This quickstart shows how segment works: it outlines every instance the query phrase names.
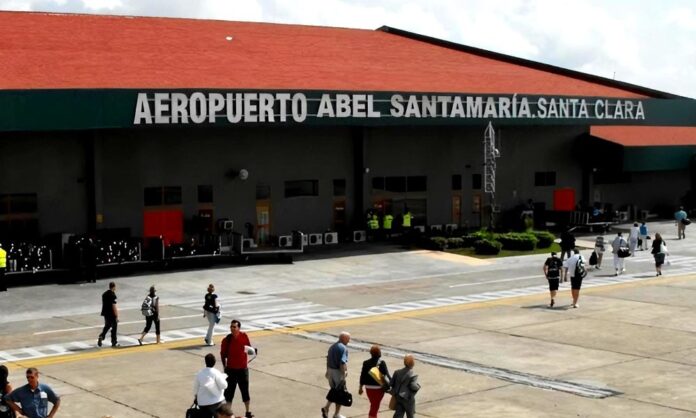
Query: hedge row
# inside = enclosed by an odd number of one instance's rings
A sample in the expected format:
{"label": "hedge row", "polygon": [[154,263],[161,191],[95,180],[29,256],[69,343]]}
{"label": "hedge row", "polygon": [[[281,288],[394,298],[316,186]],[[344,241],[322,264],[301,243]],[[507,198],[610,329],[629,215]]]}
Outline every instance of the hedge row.
{"label": "hedge row", "polygon": [[481,230],[464,236],[447,238],[443,237],[432,237],[425,240],[422,244],[425,248],[444,251],[445,249],[464,248],[473,247],[476,254],[494,255],[499,253],[501,249],[523,251],[529,251],[535,248],[546,248],[550,247],[555,239],[554,235],[547,231],[536,231],[521,233],[505,233],[499,234]]}

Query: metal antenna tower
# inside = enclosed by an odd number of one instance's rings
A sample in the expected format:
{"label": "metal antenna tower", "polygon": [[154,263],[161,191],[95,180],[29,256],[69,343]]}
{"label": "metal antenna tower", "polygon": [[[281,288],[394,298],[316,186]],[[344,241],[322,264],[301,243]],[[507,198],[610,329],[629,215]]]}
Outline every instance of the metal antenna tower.
{"label": "metal antenna tower", "polygon": [[490,194],[491,212],[491,226],[493,226],[493,213],[496,212],[495,205],[496,175],[496,159],[500,157],[500,152],[496,145],[496,138],[494,129],[490,121],[484,133],[484,180],[483,178],[484,193]]}

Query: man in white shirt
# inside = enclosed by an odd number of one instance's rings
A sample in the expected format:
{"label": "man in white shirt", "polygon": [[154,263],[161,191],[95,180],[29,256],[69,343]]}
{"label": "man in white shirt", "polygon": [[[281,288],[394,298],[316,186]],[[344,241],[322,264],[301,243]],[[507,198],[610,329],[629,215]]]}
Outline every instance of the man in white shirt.
{"label": "man in white shirt", "polygon": [[195,377],[193,388],[195,399],[200,409],[199,417],[204,418],[214,418],[217,410],[224,401],[224,391],[227,387],[227,376],[220,371],[214,368],[216,361],[215,356],[210,353],[205,356],[205,361],[206,367],[200,370]]}
{"label": "man in white shirt", "polygon": [[621,273],[625,273],[625,266],[623,257],[619,257],[619,249],[624,248],[628,248],[628,244],[624,238],[622,237],[622,233],[618,231],[617,235],[611,244],[612,248],[613,258],[615,270],[615,275],[617,276]]}
{"label": "man in white shirt", "polygon": [[576,268],[579,262],[584,268],[584,259],[580,254],[579,249],[575,248],[572,256],[565,260],[563,265],[564,271],[565,281],[568,281],[568,277],[570,276],[572,301],[571,308],[579,308],[578,302],[580,290],[582,283],[583,277],[576,274]]}

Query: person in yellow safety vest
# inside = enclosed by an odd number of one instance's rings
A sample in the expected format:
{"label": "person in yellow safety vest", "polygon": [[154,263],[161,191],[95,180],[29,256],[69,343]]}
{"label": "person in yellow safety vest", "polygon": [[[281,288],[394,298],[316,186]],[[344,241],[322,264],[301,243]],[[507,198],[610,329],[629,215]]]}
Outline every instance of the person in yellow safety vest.
{"label": "person in yellow safety vest", "polygon": [[378,230],[379,228],[379,219],[377,214],[375,213],[373,213],[370,219],[369,224],[369,228],[372,230]]}
{"label": "person in yellow safety vest", "polygon": [[368,241],[373,241],[377,239],[376,235],[379,229],[379,221],[377,216],[375,212],[371,210],[368,210],[366,223],[367,229],[367,237]]}
{"label": "person in yellow safety vest", "polygon": [[406,210],[402,216],[402,228],[405,229],[410,229],[411,227],[412,216],[409,210],[407,208]]}
{"label": "person in yellow safety vest", "polygon": [[385,235],[386,238],[389,239],[391,238],[391,234],[393,219],[394,217],[390,214],[392,213],[388,213],[384,216],[383,221],[383,228]]}
{"label": "person in yellow safety vest", "polygon": [[1,243],[0,245],[0,291],[7,291],[7,285],[5,281],[5,273],[7,262],[7,252],[3,249]]}

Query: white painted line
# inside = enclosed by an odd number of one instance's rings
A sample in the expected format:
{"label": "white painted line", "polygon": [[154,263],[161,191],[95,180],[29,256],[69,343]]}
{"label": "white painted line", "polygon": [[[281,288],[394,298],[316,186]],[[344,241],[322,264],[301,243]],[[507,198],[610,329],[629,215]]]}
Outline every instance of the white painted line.
{"label": "white painted line", "polygon": [[514,278],[495,280],[468,283],[464,283],[455,285],[448,286],[451,288],[468,286],[472,286],[486,284],[503,282],[518,281],[530,279],[535,278],[542,279],[544,274],[537,274],[539,275],[525,276]]}

